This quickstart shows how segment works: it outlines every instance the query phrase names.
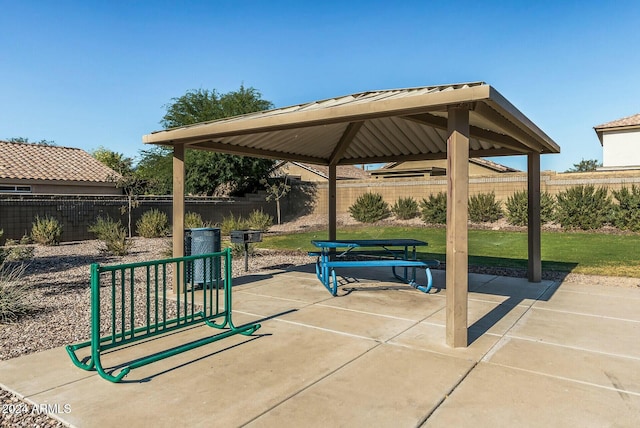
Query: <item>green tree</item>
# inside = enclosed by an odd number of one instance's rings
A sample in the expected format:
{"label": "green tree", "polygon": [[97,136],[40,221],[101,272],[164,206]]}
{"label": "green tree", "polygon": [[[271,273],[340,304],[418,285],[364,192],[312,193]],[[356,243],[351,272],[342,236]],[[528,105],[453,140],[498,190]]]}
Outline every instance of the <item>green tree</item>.
{"label": "green tree", "polygon": [[[208,152],[187,150],[185,161],[186,176],[185,181],[186,193],[213,195],[220,186],[228,184],[236,192],[241,193],[254,190],[259,186],[259,180],[267,175],[275,162],[270,160]],[[160,122],[166,129],[269,109],[273,107],[272,102],[262,99],[261,93],[254,88],[241,85],[239,89],[225,94],[220,94],[215,90],[202,89],[189,91],[181,97],[173,98],[170,104],[165,105],[166,113]],[[155,190],[164,193],[171,193],[172,181],[172,150],[164,148],[157,148],[141,152],[142,158],[138,165],[138,174],[146,179],[153,179],[158,186]]]}
{"label": "green tree", "polygon": [[21,137],[13,137],[8,139],[8,142],[19,143],[31,144],[35,144],[51,146],[56,146],[56,145],[55,141],[51,140],[47,140],[43,139],[35,142],[29,141],[29,138]]}
{"label": "green tree", "polygon": [[282,175],[271,178],[271,180],[263,179],[259,182],[266,188],[267,194],[266,201],[276,201],[277,216],[277,220],[278,224],[281,224],[281,211],[280,200],[290,192],[291,186],[288,182],[288,175]]}
{"label": "green tree", "polygon": [[603,164],[594,159],[587,159],[589,160],[582,159],[579,163],[572,165],[574,167],[564,172],[588,172],[595,171],[597,168],[602,166]]}
{"label": "green tree", "polygon": [[134,169],[133,166],[133,159],[128,157],[121,153],[115,152],[104,147],[100,145],[100,147],[90,152],[92,157],[121,175],[126,175],[132,173]]}
{"label": "green tree", "polygon": [[146,194],[165,195],[172,194],[172,149],[162,146],[155,146],[149,149],[141,151],[141,158],[136,167],[136,173],[138,177],[147,181],[148,185],[146,190]]}

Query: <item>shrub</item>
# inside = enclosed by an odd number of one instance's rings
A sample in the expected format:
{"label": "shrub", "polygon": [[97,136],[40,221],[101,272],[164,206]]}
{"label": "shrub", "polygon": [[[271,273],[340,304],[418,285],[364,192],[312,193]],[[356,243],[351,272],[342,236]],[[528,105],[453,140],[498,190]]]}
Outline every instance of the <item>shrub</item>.
{"label": "shrub", "polygon": [[613,195],[619,203],[615,208],[614,213],[614,224],[617,228],[639,232],[640,230],[640,188],[635,185],[632,185],[631,191],[625,186],[618,191],[613,190]]}
{"label": "shrub", "polygon": [[247,221],[240,216],[236,218],[231,212],[229,217],[224,217],[221,226],[221,235],[229,235],[232,230],[241,230],[248,229],[249,225]]}
{"label": "shrub", "polygon": [[7,240],[7,244],[4,249],[0,249],[0,264],[3,260],[15,262],[18,261],[23,261],[32,259],[34,254],[34,248],[31,246],[21,245],[15,244],[9,245],[9,240]]}
{"label": "shrub", "polygon": [[473,222],[493,222],[502,217],[503,213],[500,205],[500,201],[496,201],[494,192],[493,191],[489,193],[482,193],[469,197],[468,208],[469,219]]}
{"label": "shrub", "polygon": [[99,240],[103,241],[106,247],[106,252],[113,255],[120,256],[127,255],[133,243],[127,239],[127,231],[122,225],[120,221],[115,221],[107,216],[106,218],[98,217],[95,223],[89,226],[88,230],[96,235]]}
{"label": "shrub", "polygon": [[367,223],[372,223],[389,217],[390,213],[389,207],[380,194],[376,193],[365,193],[357,198],[354,204],[348,209],[354,219],[360,222]]}
{"label": "shrub", "polygon": [[249,228],[263,231],[267,231],[273,224],[273,218],[270,214],[265,213],[261,210],[253,210],[250,214],[246,222],[248,223]]}
{"label": "shrub", "polygon": [[184,227],[187,228],[200,228],[205,227],[205,224],[200,214],[198,213],[192,212],[188,212],[185,214],[184,223]]}
{"label": "shrub", "polygon": [[21,278],[24,272],[24,266],[14,267],[10,268],[3,264],[0,264],[0,323],[15,321],[21,316],[26,314],[34,308],[29,301],[28,294],[29,281],[25,281]]}
{"label": "shrub", "polygon": [[428,199],[423,198],[420,204],[421,217],[424,222],[428,224],[446,224],[447,212],[447,198],[446,193],[440,192],[435,195],[429,195]]}
{"label": "shrub", "polygon": [[418,203],[411,197],[406,198],[400,198],[396,201],[391,210],[395,215],[399,219],[406,220],[414,218],[418,215]]}
{"label": "shrub", "polygon": [[591,185],[585,186],[582,185],[573,187],[561,192],[556,196],[557,202],[557,208],[556,221],[564,228],[579,228],[584,230],[595,229],[599,228],[611,220],[613,208],[611,200],[607,193],[607,188],[602,188],[596,189]]}
{"label": "shrub", "polygon": [[[231,243],[230,246],[232,254],[234,258],[234,259],[238,257],[244,257],[244,255],[245,245],[243,244]],[[256,249],[255,244],[251,243],[250,242],[247,246],[247,252],[248,256],[252,256],[256,254]]]}
{"label": "shrub", "polygon": [[136,223],[137,233],[141,236],[147,238],[153,238],[166,236],[169,232],[168,220],[168,216],[164,213],[156,209],[152,209],[147,211],[146,211]]}
{"label": "shrub", "polygon": [[[505,204],[506,208],[506,217],[509,224],[520,226],[526,226],[528,223],[528,191],[519,191],[508,197]],[[554,217],[555,203],[553,198],[547,191],[541,194],[540,202],[541,210],[540,214],[541,218],[541,223],[546,223],[552,221]]]}
{"label": "shrub", "polygon": [[62,233],[62,227],[56,218],[48,216],[41,218],[37,215],[34,223],[33,221],[31,235],[34,241],[43,245],[55,245],[59,244]]}

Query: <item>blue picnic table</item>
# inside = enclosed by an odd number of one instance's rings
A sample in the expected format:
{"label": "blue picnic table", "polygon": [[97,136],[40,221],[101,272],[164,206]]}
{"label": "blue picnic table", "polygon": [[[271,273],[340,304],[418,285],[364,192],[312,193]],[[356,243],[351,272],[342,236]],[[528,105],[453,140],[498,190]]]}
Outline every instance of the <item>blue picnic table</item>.
{"label": "blue picnic table", "polygon": [[[439,266],[438,260],[417,260],[417,247],[428,246],[427,242],[414,239],[378,239],[356,240],[345,239],[347,240],[312,240],[311,243],[321,251],[308,252],[310,256],[317,256],[316,267],[316,274],[318,278],[332,295],[336,297],[338,284],[335,268],[350,267],[391,267],[393,273],[396,278],[423,292],[428,293],[432,287],[433,281],[430,268]],[[424,268],[427,281],[426,285],[421,285],[416,282],[416,268]],[[402,268],[402,274],[397,273],[396,268]]]}

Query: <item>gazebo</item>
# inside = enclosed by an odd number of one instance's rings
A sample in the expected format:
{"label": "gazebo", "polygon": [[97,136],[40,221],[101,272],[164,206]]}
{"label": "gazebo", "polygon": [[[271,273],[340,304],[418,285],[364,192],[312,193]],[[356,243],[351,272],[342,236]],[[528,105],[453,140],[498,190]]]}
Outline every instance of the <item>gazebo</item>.
{"label": "gazebo", "polygon": [[143,136],[143,143],[173,146],[173,250],[176,257],[184,255],[184,149],[206,150],[232,154],[327,165],[329,169],[329,188],[328,239],[336,239],[336,165],[359,164],[446,158],[448,185],[446,263],[446,343],[453,348],[468,346],[467,327],[468,278],[468,157],[487,157],[526,154],[528,169],[528,278],[532,283],[541,281],[540,154],[561,152],[559,146],[496,90],[484,82],[456,84],[363,92],[334,98],[159,131]]}

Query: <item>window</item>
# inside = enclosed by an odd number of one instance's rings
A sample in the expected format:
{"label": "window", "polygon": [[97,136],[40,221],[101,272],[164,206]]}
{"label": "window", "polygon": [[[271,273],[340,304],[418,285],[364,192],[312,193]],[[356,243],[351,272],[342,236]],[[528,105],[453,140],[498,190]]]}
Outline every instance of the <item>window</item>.
{"label": "window", "polygon": [[4,185],[0,185],[0,193],[31,193],[31,186],[17,185],[6,185],[2,184]]}

